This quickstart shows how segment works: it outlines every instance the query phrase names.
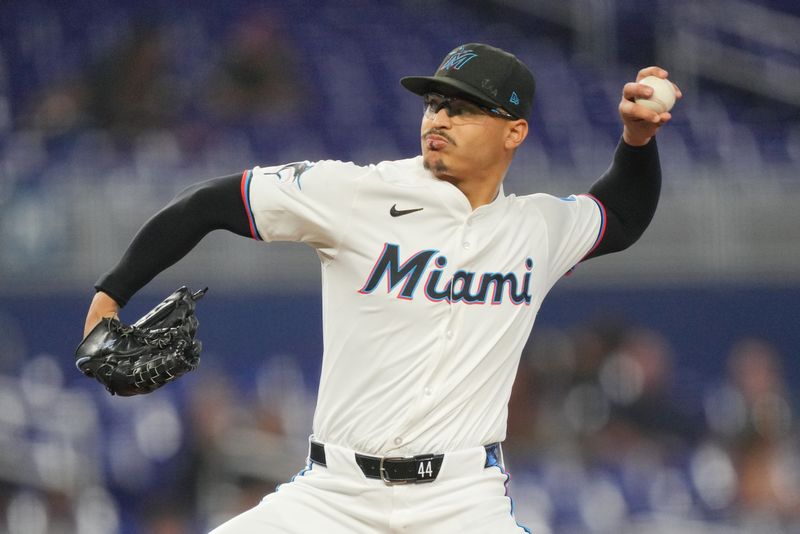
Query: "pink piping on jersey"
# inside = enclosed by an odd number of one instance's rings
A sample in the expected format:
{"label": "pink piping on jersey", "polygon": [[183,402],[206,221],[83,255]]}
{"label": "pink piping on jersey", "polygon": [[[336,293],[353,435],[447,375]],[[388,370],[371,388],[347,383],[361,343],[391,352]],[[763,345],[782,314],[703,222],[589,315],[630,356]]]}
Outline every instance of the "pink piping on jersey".
{"label": "pink piping on jersey", "polygon": [[586,254],[581,260],[586,259],[599,245],[602,241],[606,230],[606,226],[607,218],[605,206],[593,195],[587,193],[579,196],[585,196],[590,198],[597,204],[600,209],[601,215],[601,227],[595,242],[591,249]]}
{"label": "pink piping on jersey", "polygon": [[245,170],[242,175],[241,188],[241,195],[247,217],[252,238],[258,240],[263,240],[257,230],[256,231],[255,223],[250,203],[249,193],[249,189],[252,173],[250,170]]}

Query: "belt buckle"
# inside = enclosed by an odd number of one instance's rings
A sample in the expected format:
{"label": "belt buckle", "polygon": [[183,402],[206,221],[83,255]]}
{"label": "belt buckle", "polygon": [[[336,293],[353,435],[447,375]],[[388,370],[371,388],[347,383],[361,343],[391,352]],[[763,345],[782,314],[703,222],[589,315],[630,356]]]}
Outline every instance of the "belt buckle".
{"label": "belt buckle", "polygon": [[380,477],[383,482],[388,485],[395,485],[408,484],[416,479],[395,479],[389,478],[384,463],[386,460],[391,461],[405,461],[409,459],[404,457],[380,457],[379,466],[379,471]]}

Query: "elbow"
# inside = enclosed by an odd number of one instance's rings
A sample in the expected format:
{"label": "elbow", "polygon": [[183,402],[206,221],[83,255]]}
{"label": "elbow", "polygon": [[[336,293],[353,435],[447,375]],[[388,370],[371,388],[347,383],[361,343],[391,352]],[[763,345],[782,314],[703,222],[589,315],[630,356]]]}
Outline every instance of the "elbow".
{"label": "elbow", "polygon": [[649,226],[652,220],[652,213],[647,216],[637,219],[626,221],[621,227],[621,231],[619,234],[619,251],[629,248],[641,238]]}
{"label": "elbow", "polygon": [[635,218],[621,219],[614,214],[609,214],[607,226],[601,242],[598,245],[587,257],[586,259],[626,250],[638,241],[642,236],[652,220],[652,216],[643,217],[638,219]]}
{"label": "elbow", "polygon": [[182,209],[195,209],[202,208],[207,203],[205,199],[208,195],[204,194],[206,190],[202,183],[191,185],[179,192],[170,202],[168,206],[172,207],[173,206]]}

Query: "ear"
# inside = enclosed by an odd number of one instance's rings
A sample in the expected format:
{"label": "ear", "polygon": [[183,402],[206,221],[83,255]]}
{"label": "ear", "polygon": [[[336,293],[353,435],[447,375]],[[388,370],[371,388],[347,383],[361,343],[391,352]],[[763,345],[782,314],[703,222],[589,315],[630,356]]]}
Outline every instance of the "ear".
{"label": "ear", "polygon": [[528,132],[528,124],[526,120],[522,119],[519,119],[514,121],[509,121],[507,129],[507,133],[505,141],[505,147],[512,150],[517,148],[526,139]]}

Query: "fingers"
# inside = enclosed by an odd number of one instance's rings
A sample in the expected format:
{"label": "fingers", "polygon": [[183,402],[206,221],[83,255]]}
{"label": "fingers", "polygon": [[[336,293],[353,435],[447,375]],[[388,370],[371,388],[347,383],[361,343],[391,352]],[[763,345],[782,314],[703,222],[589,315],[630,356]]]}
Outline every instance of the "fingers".
{"label": "fingers", "polygon": [[84,332],[84,337],[105,317],[118,317],[119,306],[114,299],[102,291],[98,291],[94,296],[92,301],[85,321]]}
{"label": "fingers", "polygon": [[648,76],[656,76],[664,79],[668,78],[668,71],[660,67],[656,66],[650,66],[642,69],[638,72],[636,80],[637,82],[644,78]]}
{"label": "fingers", "polygon": [[[660,78],[667,79],[669,74],[667,70],[657,66],[650,66],[639,70],[637,74],[636,81],[637,82],[648,76],[656,76]],[[677,100],[678,99],[682,98],[682,93],[680,89],[674,82],[670,81],[675,91]]]}
{"label": "fingers", "polygon": [[[623,92],[622,99],[619,106],[619,111],[623,119],[640,120],[656,123],[663,123],[669,121],[672,116],[668,113],[658,113],[648,108],[641,106],[635,104],[636,99],[646,99],[651,97],[654,91],[652,87],[638,82],[648,76],[656,76],[663,79],[667,79],[668,71],[657,66],[651,66],[641,69],[637,74],[637,81],[627,83],[623,88]],[[682,93],[679,87],[674,83],[670,81],[676,95],[676,99],[682,98]]]}
{"label": "fingers", "polygon": [[623,99],[634,102],[636,98],[649,98],[653,93],[653,88],[647,85],[634,82],[629,82],[624,85],[623,90]]}
{"label": "fingers", "polygon": [[624,121],[631,120],[639,120],[654,123],[658,123],[662,121],[662,115],[671,117],[669,113],[664,113],[660,114],[649,108],[635,103],[635,98],[647,98],[652,95],[653,89],[646,85],[630,82],[624,86],[622,98],[619,105],[619,112]]}
{"label": "fingers", "polygon": [[[650,66],[639,70],[635,82],[630,82],[624,85],[619,105],[619,112],[623,122],[623,138],[629,145],[638,146],[646,144],[655,135],[659,128],[671,120],[673,116],[668,112],[660,113],[645,105],[635,103],[637,99],[648,99],[655,93],[653,88],[640,82],[648,76],[654,76],[668,81],[668,71],[658,66]],[[675,92],[676,99],[682,98],[682,94],[678,86],[670,81]]]}
{"label": "fingers", "polygon": [[671,82],[676,94],[676,98],[678,99],[682,98],[682,93],[679,87],[673,82]]}

